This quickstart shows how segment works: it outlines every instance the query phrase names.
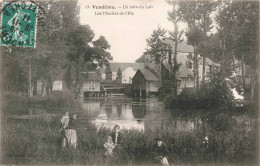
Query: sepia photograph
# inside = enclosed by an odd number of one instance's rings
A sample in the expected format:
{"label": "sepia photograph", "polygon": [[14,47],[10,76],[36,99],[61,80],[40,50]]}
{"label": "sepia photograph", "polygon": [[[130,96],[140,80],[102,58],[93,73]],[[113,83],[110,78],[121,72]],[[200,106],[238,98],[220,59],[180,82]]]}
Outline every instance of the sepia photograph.
{"label": "sepia photograph", "polygon": [[259,1],[249,0],[0,0],[0,7],[0,127],[0,165],[72,165],[111,166],[223,166],[259,166],[259,100],[259,19]]}

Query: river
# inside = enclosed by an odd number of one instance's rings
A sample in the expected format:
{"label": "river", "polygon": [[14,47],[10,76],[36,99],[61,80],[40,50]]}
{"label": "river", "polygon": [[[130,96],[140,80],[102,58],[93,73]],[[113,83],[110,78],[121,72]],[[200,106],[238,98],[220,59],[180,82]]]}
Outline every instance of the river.
{"label": "river", "polygon": [[83,108],[86,112],[92,124],[94,124],[97,128],[104,127],[112,129],[116,125],[120,125],[121,128],[130,130],[132,129],[141,131],[148,130],[153,130],[160,129],[167,126],[179,131],[189,131],[195,129],[200,126],[202,122],[197,119],[188,118],[174,117],[169,110],[165,109],[163,102],[160,102],[158,98],[154,98],[138,99],[122,97],[113,97],[111,98],[100,98],[102,99],[93,98],[84,100],[83,104]]}
{"label": "river", "polygon": [[[126,97],[110,97],[106,98],[87,98],[81,103],[83,108],[82,112],[78,113],[78,118],[83,120],[87,120],[98,128],[103,127],[111,129],[116,125],[119,125],[122,129],[143,131],[148,130],[153,130],[151,131],[159,130],[165,127],[169,128],[175,131],[190,131],[195,130],[199,128],[204,125],[207,125],[207,121],[205,124],[205,119],[201,120],[201,116],[194,116],[190,115],[182,116],[182,114],[173,114],[174,111],[171,111],[165,108],[164,104],[158,98],[154,98],[138,99]],[[63,111],[59,111],[53,112],[53,109],[35,108],[24,108],[20,110],[16,108],[17,110],[15,114],[11,114],[7,115],[7,121],[12,120],[25,120],[37,118],[43,119],[45,121],[52,121],[54,117],[61,116]],[[252,123],[255,123],[255,118],[250,117],[246,115],[241,115],[237,116],[231,116],[227,119],[234,120],[239,124],[239,127],[243,126],[242,127],[247,130],[251,130],[252,126]],[[12,107],[8,109],[13,109]]]}

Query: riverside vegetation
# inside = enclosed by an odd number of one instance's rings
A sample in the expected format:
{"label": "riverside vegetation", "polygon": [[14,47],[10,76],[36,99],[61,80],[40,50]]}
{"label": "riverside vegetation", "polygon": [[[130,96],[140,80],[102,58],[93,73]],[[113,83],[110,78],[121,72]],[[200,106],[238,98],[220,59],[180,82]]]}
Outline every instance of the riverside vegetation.
{"label": "riverside vegetation", "polygon": [[[252,121],[250,131],[245,126],[246,120],[242,118],[242,122],[239,123],[227,113],[222,112],[220,113],[204,112],[204,116],[200,116],[204,125],[200,128],[187,132],[180,132],[166,126],[162,126],[162,129],[154,131],[148,130],[142,132],[134,130],[122,130],[123,136],[120,150],[116,151],[113,156],[109,161],[109,165],[153,165],[152,150],[155,138],[161,137],[168,146],[169,150],[169,162],[176,164],[207,164],[211,163],[224,164],[244,164],[251,165],[257,162],[257,132],[256,121]],[[80,108],[76,100],[68,94],[58,94],[48,97],[29,99],[25,97],[12,94],[8,94],[5,98],[8,106],[16,105],[22,107],[29,103],[35,105],[44,105],[58,115],[48,121],[41,119],[3,120],[1,125],[3,130],[1,139],[2,157],[2,164],[13,164],[17,163],[24,164],[74,164],[103,165],[106,163],[104,155],[104,149],[103,145],[107,136],[112,132],[105,128],[98,129],[89,122],[88,119],[78,119],[79,124],[77,129],[78,139],[78,149],[61,149],[59,146],[60,133],[59,132],[59,122],[63,112],[67,110],[75,111],[78,115]],[[10,114],[11,108],[4,110],[4,114]]]}
{"label": "riverside vegetation", "polygon": [[[200,128],[188,132],[180,131],[175,131],[174,129],[164,125],[161,130],[152,131],[146,130],[142,132],[134,130],[122,130],[123,136],[120,150],[115,151],[114,155],[109,161],[111,165],[148,165],[153,164],[152,149],[155,138],[161,137],[168,146],[169,150],[169,162],[177,164],[197,164],[220,163],[245,164],[250,165],[257,162],[257,124],[256,120],[251,121],[250,129],[245,126],[247,119],[241,118],[242,122],[238,122],[234,117],[239,114],[244,115],[255,116],[256,114],[253,108],[247,105],[242,107],[237,107],[227,83],[223,79],[215,78],[194,94],[185,90],[177,97],[168,95],[165,102],[166,106],[173,108],[176,106],[180,109],[172,109],[173,114],[185,116],[185,114],[190,114],[201,119],[203,124]],[[59,129],[60,118],[64,112],[69,111],[78,114],[82,112],[79,104],[69,92],[56,92],[44,97],[41,96],[30,98],[12,93],[6,93],[4,96],[5,102],[3,114],[6,116],[14,114],[26,114],[29,108],[38,109],[45,109],[52,113],[57,115],[50,120],[38,119],[4,119],[1,124],[3,133],[1,138],[2,156],[2,164],[13,164],[17,163],[24,164],[76,164],[103,165],[107,162],[104,156],[104,149],[103,145],[107,137],[111,132],[109,129],[103,128],[98,129],[89,122],[88,119],[78,119],[79,124],[77,129],[78,141],[78,149],[61,149],[59,145],[60,134]]]}
{"label": "riverside vegetation", "polygon": [[[153,163],[151,156],[152,154],[152,146],[156,137],[161,136],[169,148],[169,162],[178,164],[197,163],[230,163],[237,164],[237,163],[250,165],[256,162],[256,154],[257,134],[254,123],[252,131],[248,132],[241,130],[241,126],[235,124],[218,132],[211,128],[203,128],[189,132],[176,132],[166,127],[161,130],[140,132],[132,130],[129,131],[125,130],[122,131],[123,135],[120,151],[115,151],[114,155],[110,160],[110,165],[133,165],[137,164],[148,165]],[[103,144],[111,131],[103,128],[98,130],[87,122],[83,124],[77,129],[78,137],[78,147],[76,150],[72,149],[60,149],[58,143],[61,134],[58,132],[59,118],[55,118],[50,122],[46,122],[41,120],[19,121],[8,122],[4,127],[4,135],[2,135],[2,164],[13,164],[18,162],[22,164],[77,164],[100,165],[104,165],[105,161]],[[206,134],[208,137],[208,143],[204,143]]]}

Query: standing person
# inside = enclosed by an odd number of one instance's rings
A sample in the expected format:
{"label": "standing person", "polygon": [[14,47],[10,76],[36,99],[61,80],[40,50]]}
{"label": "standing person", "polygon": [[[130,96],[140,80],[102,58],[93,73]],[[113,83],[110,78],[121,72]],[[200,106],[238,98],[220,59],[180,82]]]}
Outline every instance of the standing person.
{"label": "standing person", "polygon": [[63,117],[62,117],[60,121],[61,123],[61,130],[60,128],[61,136],[61,146],[64,147],[66,146],[67,142],[66,136],[65,135],[65,131],[69,123],[69,112],[66,112]]}
{"label": "standing person", "polygon": [[121,139],[120,126],[119,125],[115,125],[114,128],[114,130],[111,135],[113,143],[116,145],[120,144]]}
{"label": "standing person", "polygon": [[69,112],[64,113],[66,114],[61,118],[61,126],[62,130],[66,129],[68,125],[69,121]]}
{"label": "standing person", "polygon": [[167,160],[168,150],[166,146],[160,138],[156,138],[158,139],[155,139],[156,143],[154,147],[155,159],[161,163],[161,165],[165,166],[169,166],[168,159]]}
{"label": "standing person", "polygon": [[69,121],[69,123],[67,129],[65,131],[65,135],[67,139],[67,142],[69,147],[73,147],[76,148],[77,144],[77,137],[76,130],[77,126],[76,121],[77,116],[74,114],[72,118]]}

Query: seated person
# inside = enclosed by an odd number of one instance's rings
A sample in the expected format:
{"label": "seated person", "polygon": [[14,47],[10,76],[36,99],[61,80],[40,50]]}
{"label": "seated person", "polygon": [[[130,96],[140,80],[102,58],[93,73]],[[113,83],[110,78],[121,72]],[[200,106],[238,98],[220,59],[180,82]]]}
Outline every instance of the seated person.
{"label": "seated person", "polygon": [[161,165],[168,166],[169,166],[168,159],[167,160],[168,150],[166,146],[160,138],[157,138],[155,139],[156,143],[154,147],[154,149],[155,159],[161,163]]}
{"label": "seated person", "polygon": [[106,157],[111,157],[113,153],[113,149],[115,148],[114,142],[113,144],[112,138],[113,137],[109,136],[108,135],[107,140],[104,145],[106,151],[105,154]]}
{"label": "seated person", "polygon": [[111,135],[112,139],[112,140],[115,145],[120,144],[121,138],[122,137],[120,131],[120,126],[119,125],[115,125],[114,128],[114,130]]}

